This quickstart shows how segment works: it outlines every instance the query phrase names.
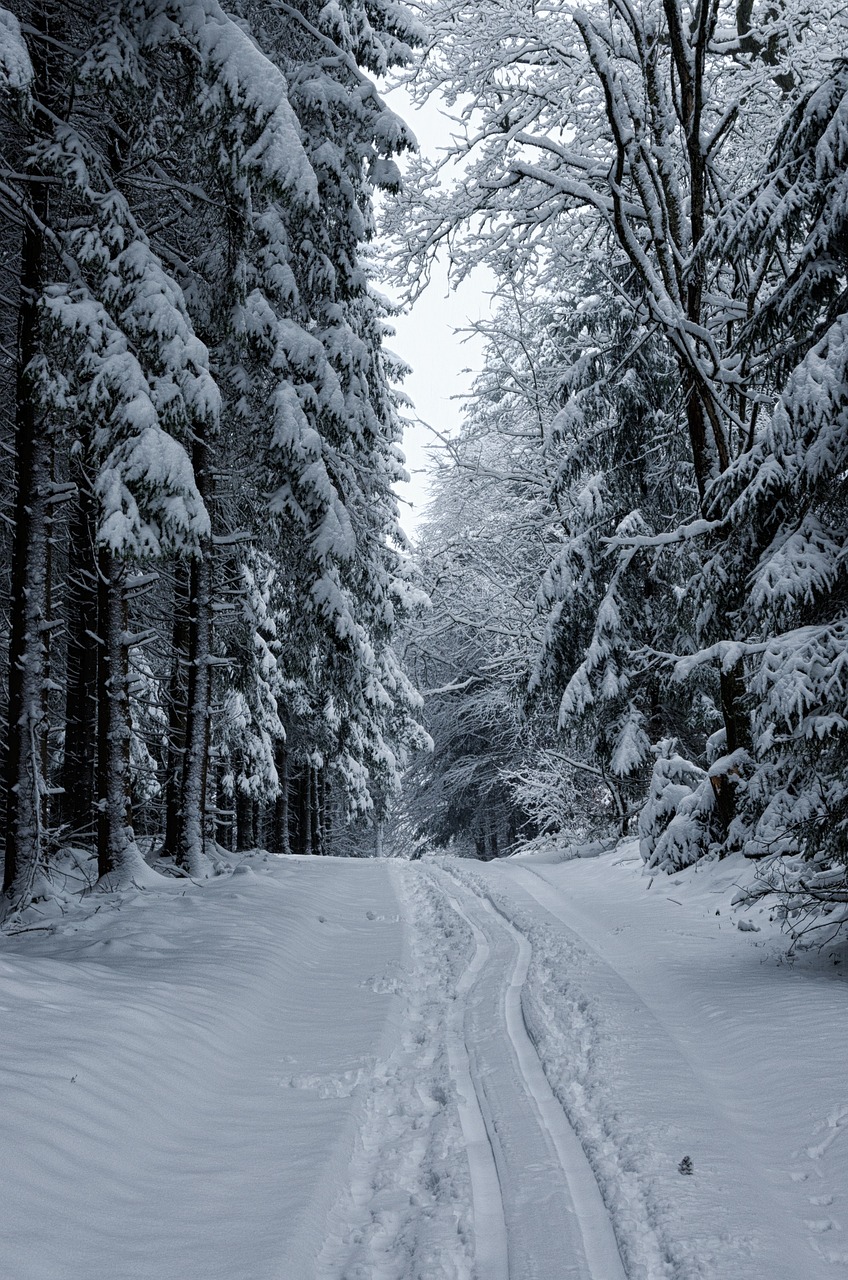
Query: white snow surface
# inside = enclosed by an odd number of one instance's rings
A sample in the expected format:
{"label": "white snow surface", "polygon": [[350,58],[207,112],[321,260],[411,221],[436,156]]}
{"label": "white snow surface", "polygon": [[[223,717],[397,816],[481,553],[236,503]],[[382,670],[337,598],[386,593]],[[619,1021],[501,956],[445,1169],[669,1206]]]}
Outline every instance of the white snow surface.
{"label": "white snow surface", "polygon": [[27,89],[33,78],[33,70],[27,47],[22,35],[18,18],[12,13],[4,8],[0,8],[0,85],[5,89],[21,91]]}
{"label": "white snow surface", "polygon": [[734,918],[729,902],[748,867],[731,859],[668,876],[647,876],[632,844],[596,858],[562,862],[544,854],[485,864],[450,859],[408,863],[252,855],[203,886],[177,880],[96,896],[39,931],[1,936],[0,1276],[15,1280],[648,1280],[819,1280],[848,1274],[848,1084],[845,1079],[847,949],[833,945],[790,958],[765,909]]}

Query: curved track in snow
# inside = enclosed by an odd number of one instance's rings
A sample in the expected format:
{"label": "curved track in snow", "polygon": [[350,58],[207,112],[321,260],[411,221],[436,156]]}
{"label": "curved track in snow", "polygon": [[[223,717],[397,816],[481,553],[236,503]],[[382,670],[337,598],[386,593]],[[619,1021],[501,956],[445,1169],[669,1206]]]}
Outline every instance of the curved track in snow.
{"label": "curved track in snow", "polygon": [[473,1203],[475,1238],[475,1260],[479,1274],[490,1280],[509,1280],[508,1238],[503,1197],[491,1136],[491,1122],[484,1114],[472,1064],[473,1056],[466,1037],[464,1025],[465,1003],[478,978],[490,958],[490,948],[484,933],[462,908],[454,896],[447,898],[451,907],[467,924],[474,938],[475,953],[456,985],[456,996],[448,1020],[448,1057],[457,1092],[459,1114],[469,1165]]}
{"label": "curved track in snow", "polygon": [[[752,1080],[735,1058],[743,1025],[757,1015],[754,992],[798,1000],[780,969],[746,965],[716,948],[702,951],[701,965],[685,957],[697,921],[691,911],[673,936],[677,950],[666,973],[657,957],[676,916],[650,937],[647,920],[663,919],[655,900],[636,899],[654,911],[630,937],[625,930],[634,917],[596,909],[595,899],[564,893],[565,877],[548,867],[508,862],[474,870],[460,863],[446,869],[451,885],[458,880],[479,904],[515,933],[529,965],[521,1010],[547,1079],[589,1158],[607,1207],[628,1274],[652,1280],[725,1280],[793,1280],[820,1273],[820,1264],[844,1265],[838,1216],[804,1217],[808,1245],[791,1226],[792,1187],[811,1182],[810,1209],[837,1202],[829,1188],[818,1194],[817,1146],[786,1146],[783,1161],[765,1165],[762,1156],[781,1106],[781,1091],[770,1087],[770,1075],[782,1067],[783,1042],[775,1040]],[[604,1227],[604,1214],[592,1215],[592,1198],[581,1203],[579,1172],[589,1161],[564,1157],[573,1203],[585,1243],[586,1267],[551,1274],[599,1277],[624,1274],[590,1252]],[[741,982],[748,988],[735,1021],[720,1032],[710,1019]],[[681,1177],[678,1161],[692,1152],[697,1170],[693,1179]],[[835,1133],[841,1111],[836,1107],[819,1123]],[[510,1279],[549,1274],[520,1265]],[[771,1088],[771,1104],[752,1103],[752,1093]]]}
{"label": "curved track in snow", "polygon": [[459,1097],[472,1181],[477,1271],[482,1280],[626,1280],[614,1232],[589,1162],[549,1084],[523,1015],[522,998],[532,954],[530,941],[489,901],[444,872],[433,879],[474,935],[475,953],[458,982],[450,1029],[449,1055]]}

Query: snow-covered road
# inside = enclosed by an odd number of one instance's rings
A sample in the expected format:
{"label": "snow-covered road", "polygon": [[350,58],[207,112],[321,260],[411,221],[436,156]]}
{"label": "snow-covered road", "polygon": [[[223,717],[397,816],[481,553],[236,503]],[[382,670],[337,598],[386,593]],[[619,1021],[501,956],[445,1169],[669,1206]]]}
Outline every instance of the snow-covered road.
{"label": "snow-covered road", "polygon": [[3,1108],[0,1125],[0,1276],[9,1280],[623,1280],[818,1280],[847,1274],[848,1168],[844,948],[787,962],[764,917],[740,933],[726,908],[740,868],[727,863],[652,884],[628,850],[589,861],[410,864],[255,856],[205,887],[168,884],[63,918],[60,931],[0,941]]}

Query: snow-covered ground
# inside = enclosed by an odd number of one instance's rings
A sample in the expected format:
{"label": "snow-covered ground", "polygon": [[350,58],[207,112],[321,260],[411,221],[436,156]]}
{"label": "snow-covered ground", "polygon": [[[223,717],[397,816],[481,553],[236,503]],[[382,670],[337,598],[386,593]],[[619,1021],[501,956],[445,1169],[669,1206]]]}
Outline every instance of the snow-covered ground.
{"label": "snow-covered ground", "polygon": [[786,943],[760,913],[741,931],[728,906],[744,867],[729,861],[650,881],[630,847],[599,858],[562,863],[536,856],[491,864],[254,857],[203,887],[177,882],[70,910],[57,930],[0,939],[3,1106],[0,1123],[0,1277],[16,1280],[400,1280],[816,1280],[848,1274],[848,1086],[845,1075],[848,956],[843,945],[786,959]]}

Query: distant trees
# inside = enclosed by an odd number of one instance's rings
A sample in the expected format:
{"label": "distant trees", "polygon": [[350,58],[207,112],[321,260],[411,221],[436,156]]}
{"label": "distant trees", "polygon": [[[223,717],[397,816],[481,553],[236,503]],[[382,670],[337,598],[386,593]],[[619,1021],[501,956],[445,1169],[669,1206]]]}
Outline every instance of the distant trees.
{"label": "distant trees", "polygon": [[[739,848],[761,862],[764,891],[781,893],[786,911],[838,925],[846,904],[842,649],[845,609],[842,569],[844,459],[844,62],[819,62],[835,31],[827,6],[662,3],[650,7],[468,4],[461,0],[432,0],[431,46],[417,82],[464,103],[463,178],[448,194],[433,197],[438,174],[422,166],[397,204],[398,260],[413,291],[426,276],[431,253],[447,243],[458,272],[485,258],[501,280],[501,317],[511,336],[489,334],[488,381],[475,389],[453,479],[454,508],[480,500],[481,478],[465,465],[481,412],[488,412],[501,474],[487,501],[502,514],[504,540],[542,550],[535,585],[522,587],[518,616],[534,601],[538,612],[496,683],[520,706],[511,764],[497,769],[544,822],[544,775],[549,776],[550,822],[562,824],[562,779],[575,779],[572,823],[588,802],[623,830],[639,812],[644,856],[658,867],[676,868],[705,854]],[[534,414],[539,426],[520,480],[504,460]],[[452,521],[437,500],[425,545],[451,545]],[[479,547],[478,575],[495,570],[499,553]],[[465,617],[466,637],[482,642],[486,625]]]}
{"label": "distant trees", "polygon": [[383,105],[369,77],[407,59],[420,33],[401,6],[351,0],[329,7],[245,1],[225,8],[213,0],[146,0],[131,6],[83,0],[20,0],[0,14],[0,203],[4,216],[2,332],[8,375],[0,388],[3,446],[9,460],[2,498],[9,578],[4,587],[6,894],[14,906],[42,893],[54,850],[65,841],[97,845],[100,874],[127,880],[147,873],[136,840],[137,819],[164,839],[164,853],[191,875],[205,875],[214,839],[328,849],[329,820],[367,811],[397,784],[396,753],[418,737],[415,694],[390,652],[394,628],[403,615],[407,572],[391,486],[402,470],[397,419],[381,347],[386,318],[360,263],[360,245],[372,235],[371,192],[398,183],[393,154],[410,144],[403,123]]}
{"label": "distant trees", "polygon": [[404,658],[426,700],[428,729],[433,739],[433,754],[418,755],[404,779],[404,809],[410,822],[442,844],[459,837],[482,857],[497,856],[526,825],[527,815],[511,794],[503,774],[518,758],[522,736],[521,692],[526,680],[525,629],[533,625],[532,593],[537,563],[516,535],[518,508],[537,481],[529,469],[521,481],[518,475],[527,446],[517,430],[511,457],[508,443],[491,433],[486,416],[496,408],[483,394],[475,404],[474,423],[435,478],[431,512],[422,529],[417,548],[424,584],[432,605],[407,625]]}

